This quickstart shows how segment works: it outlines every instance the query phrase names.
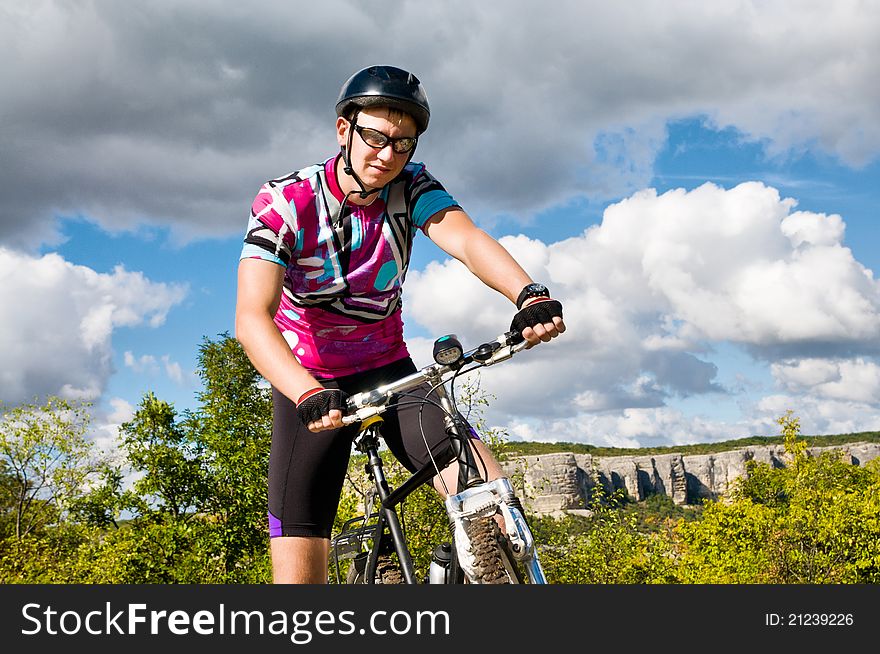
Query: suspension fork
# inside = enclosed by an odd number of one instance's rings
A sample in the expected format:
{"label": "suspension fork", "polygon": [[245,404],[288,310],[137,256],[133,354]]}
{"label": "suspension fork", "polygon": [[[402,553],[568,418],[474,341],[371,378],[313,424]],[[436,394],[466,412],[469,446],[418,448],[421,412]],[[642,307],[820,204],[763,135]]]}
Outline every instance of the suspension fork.
{"label": "suspension fork", "polygon": [[[478,505],[496,506],[502,515],[507,533],[513,549],[513,557],[524,564],[532,583],[547,584],[546,578],[538,558],[532,534],[525,520],[523,508],[508,479],[503,478],[487,483],[477,468],[469,441],[468,427],[449,397],[444,384],[434,382],[435,392],[443,408],[448,432],[451,432],[454,452],[459,463],[459,485],[456,495],[448,497],[445,503],[453,530],[463,534],[463,520],[473,516]],[[459,564],[458,550],[453,557],[453,572],[458,574]]]}
{"label": "suspension fork", "polygon": [[[373,546],[368,557],[364,575],[365,583],[373,583],[382,540],[385,536],[384,529],[387,523],[393,545],[397,554],[402,573],[407,584],[416,584],[412,558],[407,548],[399,518],[393,506],[386,506],[386,501],[391,492],[385,476],[381,458],[378,453],[378,439],[382,418],[377,415],[364,421],[357,442],[357,448],[368,456],[367,470],[373,481],[380,500],[379,505],[378,517],[373,537]],[[369,515],[369,507],[365,512]]]}

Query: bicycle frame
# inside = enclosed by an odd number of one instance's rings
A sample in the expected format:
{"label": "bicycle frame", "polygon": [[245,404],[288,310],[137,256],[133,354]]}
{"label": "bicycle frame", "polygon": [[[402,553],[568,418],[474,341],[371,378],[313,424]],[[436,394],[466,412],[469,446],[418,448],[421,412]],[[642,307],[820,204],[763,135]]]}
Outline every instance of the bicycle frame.
{"label": "bicycle frame", "polygon": [[[374,582],[379,557],[385,545],[386,527],[406,584],[417,583],[411,555],[408,549],[396,508],[409,495],[454,460],[460,463],[457,492],[447,497],[444,503],[455,535],[451,571],[453,580],[461,580],[463,571],[469,573],[471,563],[464,523],[473,518],[500,512],[513,558],[524,566],[532,583],[547,583],[536,554],[534,543],[520,504],[509,481],[503,477],[487,483],[479,471],[469,444],[469,426],[447,394],[445,383],[469,362],[487,366],[506,360],[525,347],[525,342],[516,343],[514,334],[508,332],[492,342],[484,344],[465,354],[454,364],[433,364],[390,384],[352,396],[349,400],[350,414],[343,419],[348,424],[361,421],[360,430],[355,440],[355,448],[367,455],[367,470],[379,499],[378,512],[372,513],[367,505],[361,528],[342,531],[333,541],[333,552],[338,579],[340,550],[357,542],[358,551],[367,537],[371,539],[363,577],[366,583]],[[382,419],[380,415],[395,396],[420,386],[427,381],[444,412],[447,432],[452,446],[446,456],[427,463],[393,491],[388,485],[378,450]],[[374,518],[376,524],[370,527],[366,522]]]}

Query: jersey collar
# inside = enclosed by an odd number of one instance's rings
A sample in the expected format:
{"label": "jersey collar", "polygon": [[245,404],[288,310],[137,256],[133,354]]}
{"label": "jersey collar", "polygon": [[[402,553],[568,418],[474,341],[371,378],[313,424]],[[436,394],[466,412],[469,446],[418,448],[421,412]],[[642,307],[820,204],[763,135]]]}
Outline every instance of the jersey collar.
{"label": "jersey collar", "polygon": [[345,195],[341,189],[337,176],[337,163],[341,157],[341,153],[329,158],[325,163],[325,175],[328,187],[334,198],[341,203],[344,199]]}

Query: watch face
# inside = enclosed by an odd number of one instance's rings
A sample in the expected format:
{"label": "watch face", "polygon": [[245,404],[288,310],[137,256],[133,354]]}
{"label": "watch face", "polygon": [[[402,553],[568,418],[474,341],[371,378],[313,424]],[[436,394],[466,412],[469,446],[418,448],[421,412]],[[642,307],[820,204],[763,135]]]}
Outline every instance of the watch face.
{"label": "watch face", "polygon": [[545,297],[549,297],[549,291],[545,285],[538,283],[531,283],[524,287],[517,299],[517,308],[520,309],[525,301],[530,298],[543,296]]}

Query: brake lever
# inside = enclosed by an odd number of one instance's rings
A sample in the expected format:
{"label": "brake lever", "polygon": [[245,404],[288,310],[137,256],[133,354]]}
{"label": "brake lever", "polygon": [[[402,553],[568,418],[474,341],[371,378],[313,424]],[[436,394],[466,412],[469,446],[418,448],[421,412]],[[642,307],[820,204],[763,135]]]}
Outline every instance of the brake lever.
{"label": "brake lever", "polygon": [[498,350],[503,346],[498,342],[496,341],[491,343],[485,343],[476,348],[471,355],[472,359],[481,363],[488,361],[494,354]]}
{"label": "brake lever", "polygon": [[495,341],[483,344],[474,351],[472,358],[485,366],[493,365],[511,358],[515,354],[526,348],[529,344],[519,333],[511,331],[504,334]]}

